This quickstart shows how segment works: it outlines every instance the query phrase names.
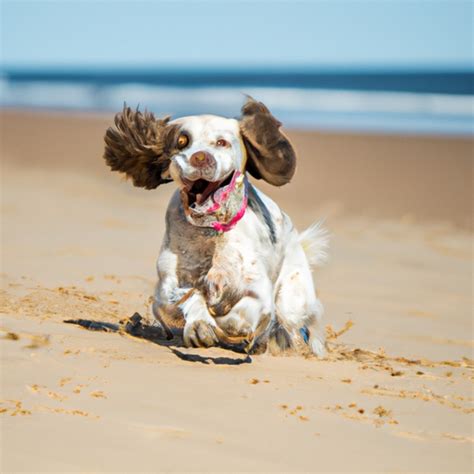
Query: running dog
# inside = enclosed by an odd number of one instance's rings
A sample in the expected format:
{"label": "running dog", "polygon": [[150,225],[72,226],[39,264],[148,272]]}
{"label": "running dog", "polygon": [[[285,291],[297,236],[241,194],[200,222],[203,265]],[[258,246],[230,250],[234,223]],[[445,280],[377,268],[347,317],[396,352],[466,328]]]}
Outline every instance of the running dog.
{"label": "running dog", "polygon": [[126,173],[135,186],[151,189],[172,181],[177,188],[170,201],[166,215],[166,230],[157,264],[158,280],[154,297],[153,311],[157,319],[181,328],[185,346],[206,347],[217,345],[241,345],[248,353],[308,351],[321,357],[325,351],[324,333],[321,324],[323,308],[315,293],[311,269],[325,260],[328,241],[326,232],[317,224],[301,233],[296,232],[290,219],[276,204],[249,181],[249,175],[279,187],[288,183],[295,173],[296,154],[289,140],[280,129],[281,124],[263,104],[248,97],[239,119],[205,115],[158,119],[150,112],[135,111],[125,106],[122,112],[115,116],[115,126],[108,129],[105,136],[105,160],[112,170]]}

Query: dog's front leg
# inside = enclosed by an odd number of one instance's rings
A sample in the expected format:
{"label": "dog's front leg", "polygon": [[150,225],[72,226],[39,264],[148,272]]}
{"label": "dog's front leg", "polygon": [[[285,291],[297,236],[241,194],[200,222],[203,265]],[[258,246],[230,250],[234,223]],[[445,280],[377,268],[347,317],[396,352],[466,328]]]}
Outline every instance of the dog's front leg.
{"label": "dog's front leg", "polygon": [[210,347],[218,344],[218,339],[215,332],[216,324],[209,312],[204,298],[198,290],[191,290],[192,294],[180,306],[182,312],[185,320],[184,332],[183,333],[184,344],[189,347]]}
{"label": "dog's front leg", "polygon": [[158,320],[163,319],[179,326],[179,320],[184,321],[183,337],[184,343],[187,347],[209,347],[217,345],[218,341],[215,331],[216,324],[209,312],[203,297],[198,290],[191,288],[164,288],[171,291],[169,296],[162,288],[155,293],[155,300],[153,304],[153,313]]}
{"label": "dog's front leg", "polygon": [[[169,288],[168,286],[167,290],[171,290],[172,295],[166,295],[162,288],[156,292],[153,307],[153,312],[158,320],[163,319],[179,324],[178,319],[184,320],[183,338],[184,344],[188,347],[209,347],[217,344],[218,340],[214,329],[216,325],[215,321],[209,313],[207,306],[203,297],[198,290],[191,288]],[[179,294],[180,298],[176,298]]]}
{"label": "dog's front leg", "polygon": [[217,325],[209,312],[205,301],[200,291],[190,286],[183,287],[179,283],[177,272],[177,256],[169,248],[163,248],[157,263],[158,277],[158,283],[156,287],[153,306],[153,312],[158,319],[162,319],[174,326],[184,326],[183,335],[185,346],[201,346],[208,347],[216,345],[218,341],[214,329]]}

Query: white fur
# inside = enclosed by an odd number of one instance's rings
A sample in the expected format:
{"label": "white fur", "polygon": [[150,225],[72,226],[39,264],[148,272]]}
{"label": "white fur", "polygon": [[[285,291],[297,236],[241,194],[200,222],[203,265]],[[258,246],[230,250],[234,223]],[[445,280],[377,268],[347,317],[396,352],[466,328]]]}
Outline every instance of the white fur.
{"label": "white fur", "polygon": [[330,236],[327,230],[323,226],[322,220],[315,223],[300,233],[299,237],[299,241],[301,244],[308,260],[309,264],[313,267],[317,267],[326,264],[329,257],[328,253]]}
{"label": "white fur", "polygon": [[[192,137],[190,145],[173,157],[170,168],[170,173],[173,179],[179,183],[183,177],[192,180],[202,177],[211,181],[218,181],[224,179],[233,171],[242,167],[244,157],[243,156],[239,135],[239,125],[237,120],[211,115],[204,115],[200,116],[192,116],[179,118],[170,123],[183,126],[189,133]],[[210,153],[216,158],[217,166],[215,171],[209,175],[206,174],[206,170],[197,170],[189,162],[190,157],[197,151],[205,151]],[[216,144],[219,139],[224,139],[230,144],[230,148],[225,148],[217,147]]]}
{"label": "white fur", "polygon": [[[232,230],[221,235],[213,255],[212,264],[204,280],[208,287],[209,299],[218,298],[228,287],[238,290],[243,296],[225,316],[213,318],[207,306],[205,297],[197,290],[179,307],[185,319],[184,342],[195,341],[199,331],[211,331],[216,325],[225,330],[230,325],[239,332],[258,332],[257,336],[269,334],[276,325],[282,326],[297,346],[309,347],[312,352],[320,356],[324,354],[324,335],[321,325],[323,306],[316,296],[310,267],[320,265],[327,259],[328,235],[319,222],[298,235],[288,216],[282,212],[278,205],[258,190],[258,195],[265,205],[271,217],[275,232],[275,242],[271,242],[267,223],[249,207],[243,217]],[[178,176],[192,177],[194,172],[187,159],[197,150],[208,150],[216,156],[218,165],[214,181],[241,167],[243,160],[237,120],[209,116],[181,118],[177,122],[193,132],[193,141],[188,149],[178,154],[173,160],[174,171],[170,173],[179,182]],[[175,303],[192,288],[178,286],[177,259],[186,257],[175,254],[164,244],[158,263],[159,282],[157,286],[156,302],[164,306]],[[222,137],[231,143],[231,147],[225,150],[216,150],[214,142]],[[303,340],[300,328],[307,328],[309,335],[308,345]],[[167,231],[170,239],[179,239],[180,235],[173,235],[172,229]],[[271,324],[262,325],[267,317]],[[188,232],[194,232],[191,225]]]}

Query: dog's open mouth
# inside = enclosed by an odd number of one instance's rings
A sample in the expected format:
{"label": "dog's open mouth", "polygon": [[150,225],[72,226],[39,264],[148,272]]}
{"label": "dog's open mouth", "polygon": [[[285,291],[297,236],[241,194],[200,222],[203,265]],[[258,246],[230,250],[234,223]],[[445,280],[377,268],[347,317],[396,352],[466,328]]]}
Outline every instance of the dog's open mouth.
{"label": "dog's open mouth", "polygon": [[186,218],[190,224],[202,227],[209,227],[219,232],[226,232],[234,227],[244,215],[247,207],[248,199],[248,184],[243,173],[236,170],[225,178],[219,181],[209,181],[202,179],[186,182],[180,191],[183,208]]}
{"label": "dog's open mouth", "polygon": [[231,173],[228,177],[222,180],[213,182],[203,179],[199,179],[195,181],[184,181],[184,188],[187,198],[187,204],[189,207],[202,206],[214,193],[230,184],[233,175]]}

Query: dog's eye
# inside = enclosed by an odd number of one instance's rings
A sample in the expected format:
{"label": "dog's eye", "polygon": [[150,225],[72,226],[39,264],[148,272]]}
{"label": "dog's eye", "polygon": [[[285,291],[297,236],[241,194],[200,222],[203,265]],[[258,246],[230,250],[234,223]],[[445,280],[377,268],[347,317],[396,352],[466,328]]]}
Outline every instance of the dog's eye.
{"label": "dog's eye", "polygon": [[216,141],[216,146],[221,147],[226,147],[230,146],[229,142],[223,139],[220,139]]}
{"label": "dog's eye", "polygon": [[182,133],[182,134],[179,135],[177,141],[177,147],[178,149],[182,149],[186,147],[189,143],[189,138],[187,134]]}

